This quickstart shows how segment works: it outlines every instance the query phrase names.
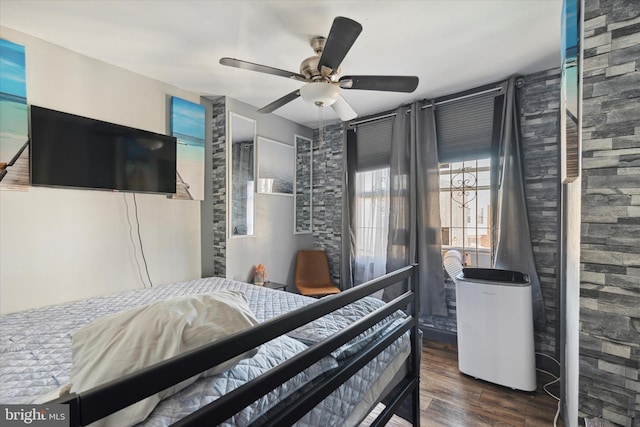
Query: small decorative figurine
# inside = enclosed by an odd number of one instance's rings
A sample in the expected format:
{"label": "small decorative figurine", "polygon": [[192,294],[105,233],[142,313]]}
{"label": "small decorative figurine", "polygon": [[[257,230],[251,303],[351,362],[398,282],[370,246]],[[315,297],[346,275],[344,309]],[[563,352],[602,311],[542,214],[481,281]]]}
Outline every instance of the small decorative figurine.
{"label": "small decorative figurine", "polygon": [[256,267],[254,275],[254,284],[259,286],[263,286],[266,280],[266,270],[264,265],[259,263]]}

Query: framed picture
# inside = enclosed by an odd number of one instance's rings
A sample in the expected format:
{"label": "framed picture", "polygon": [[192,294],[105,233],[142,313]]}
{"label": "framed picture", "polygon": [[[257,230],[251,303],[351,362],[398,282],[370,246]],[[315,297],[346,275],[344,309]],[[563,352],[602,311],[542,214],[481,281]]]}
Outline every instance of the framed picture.
{"label": "framed picture", "polygon": [[293,195],[294,171],[294,147],[280,142],[261,137],[257,137],[257,155],[258,159],[257,163],[257,193],[273,194]]}
{"label": "framed picture", "polygon": [[171,97],[171,134],[177,138],[177,184],[176,199],[204,200],[204,179],[205,108],[201,105],[176,97]]}
{"label": "framed picture", "polygon": [[2,65],[2,72],[0,76],[1,99],[0,106],[0,190],[18,190],[25,191],[29,190],[29,158],[28,113],[25,60],[25,47],[0,38],[0,61]]}
{"label": "framed picture", "polygon": [[294,234],[312,233],[312,140],[299,135],[295,135],[295,186],[294,191],[295,195],[294,212]]}

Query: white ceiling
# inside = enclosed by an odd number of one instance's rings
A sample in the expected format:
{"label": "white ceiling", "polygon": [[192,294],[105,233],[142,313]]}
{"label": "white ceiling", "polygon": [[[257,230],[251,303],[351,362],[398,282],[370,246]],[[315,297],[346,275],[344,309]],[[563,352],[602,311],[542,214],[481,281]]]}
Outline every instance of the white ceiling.
{"label": "white ceiling", "polygon": [[[503,79],[513,74],[525,74],[560,66],[560,29],[562,0],[463,0],[365,1],[291,0],[285,1],[235,0],[221,1],[47,0],[0,0],[0,25],[29,34],[80,53],[205,96],[226,95],[259,108],[300,87],[302,83],[276,76],[223,66],[217,61],[226,56],[296,72],[302,60],[314,54],[309,44],[312,35],[327,36],[335,16],[346,16],[362,24],[363,30],[341,65],[342,75],[390,74],[416,75],[421,79],[417,90],[410,94],[353,90],[343,90],[344,99],[362,116],[391,109],[411,101],[440,96]],[[318,118],[318,109],[299,98],[273,113],[315,128]],[[325,121],[336,121],[337,117],[332,109],[325,109]]]}

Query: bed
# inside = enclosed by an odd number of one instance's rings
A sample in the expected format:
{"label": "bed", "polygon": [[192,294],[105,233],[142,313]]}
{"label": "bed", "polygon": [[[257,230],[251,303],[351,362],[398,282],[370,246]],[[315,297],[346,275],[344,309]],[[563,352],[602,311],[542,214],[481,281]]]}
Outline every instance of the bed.
{"label": "bed", "polygon": [[[148,416],[135,425],[150,427],[175,425],[282,426],[358,425],[379,402],[384,401],[385,408],[371,425],[383,425],[404,407],[403,417],[419,426],[419,371],[421,341],[416,319],[416,292],[413,277],[416,266],[409,266],[339,294],[319,299],[220,278],[207,278],[131,291],[0,316],[0,367],[1,371],[0,404],[33,404],[40,403],[69,405],[70,426],[122,426],[119,414],[173,387],[178,389],[156,399]],[[110,325],[124,313],[135,312],[169,302],[208,299],[212,294],[244,299],[254,318],[250,326],[169,358],[85,390],[69,390],[70,377],[87,368],[86,363],[78,362],[77,337],[88,330],[86,337],[101,336],[90,327],[101,323]],[[388,304],[369,296],[389,286],[403,286],[408,291]],[[163,324],[158,327],[162,334],[172,329]],[[201,310],[211,315],[214,310]]]}

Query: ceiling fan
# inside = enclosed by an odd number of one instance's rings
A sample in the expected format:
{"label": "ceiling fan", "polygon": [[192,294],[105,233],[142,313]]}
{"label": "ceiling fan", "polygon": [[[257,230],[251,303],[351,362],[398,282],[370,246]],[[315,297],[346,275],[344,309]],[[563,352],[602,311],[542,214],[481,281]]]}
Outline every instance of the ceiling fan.
{"label": "ceiling fan", "polygon": [[411,93],[415,90],[419,81],[417,76],[354,75],[340,76],[340,65],[362,30],[361,24],[348,18],[339,16],[334,19],[331,29],[327,38],[319,36],[312,38],[311,46],[317,54],[304,60],[300,67],[300,73],[292,72],[228,57],[220,58],[220,64],[294,79],[306,83],[301,87],[258,110],[259,113],[270,113],[301,96],[305,101],[310,102],[320,107],[331,106],[343,122],[356,118],[357,114],[341,95],[341,89],[350,89],[401,92]]}

